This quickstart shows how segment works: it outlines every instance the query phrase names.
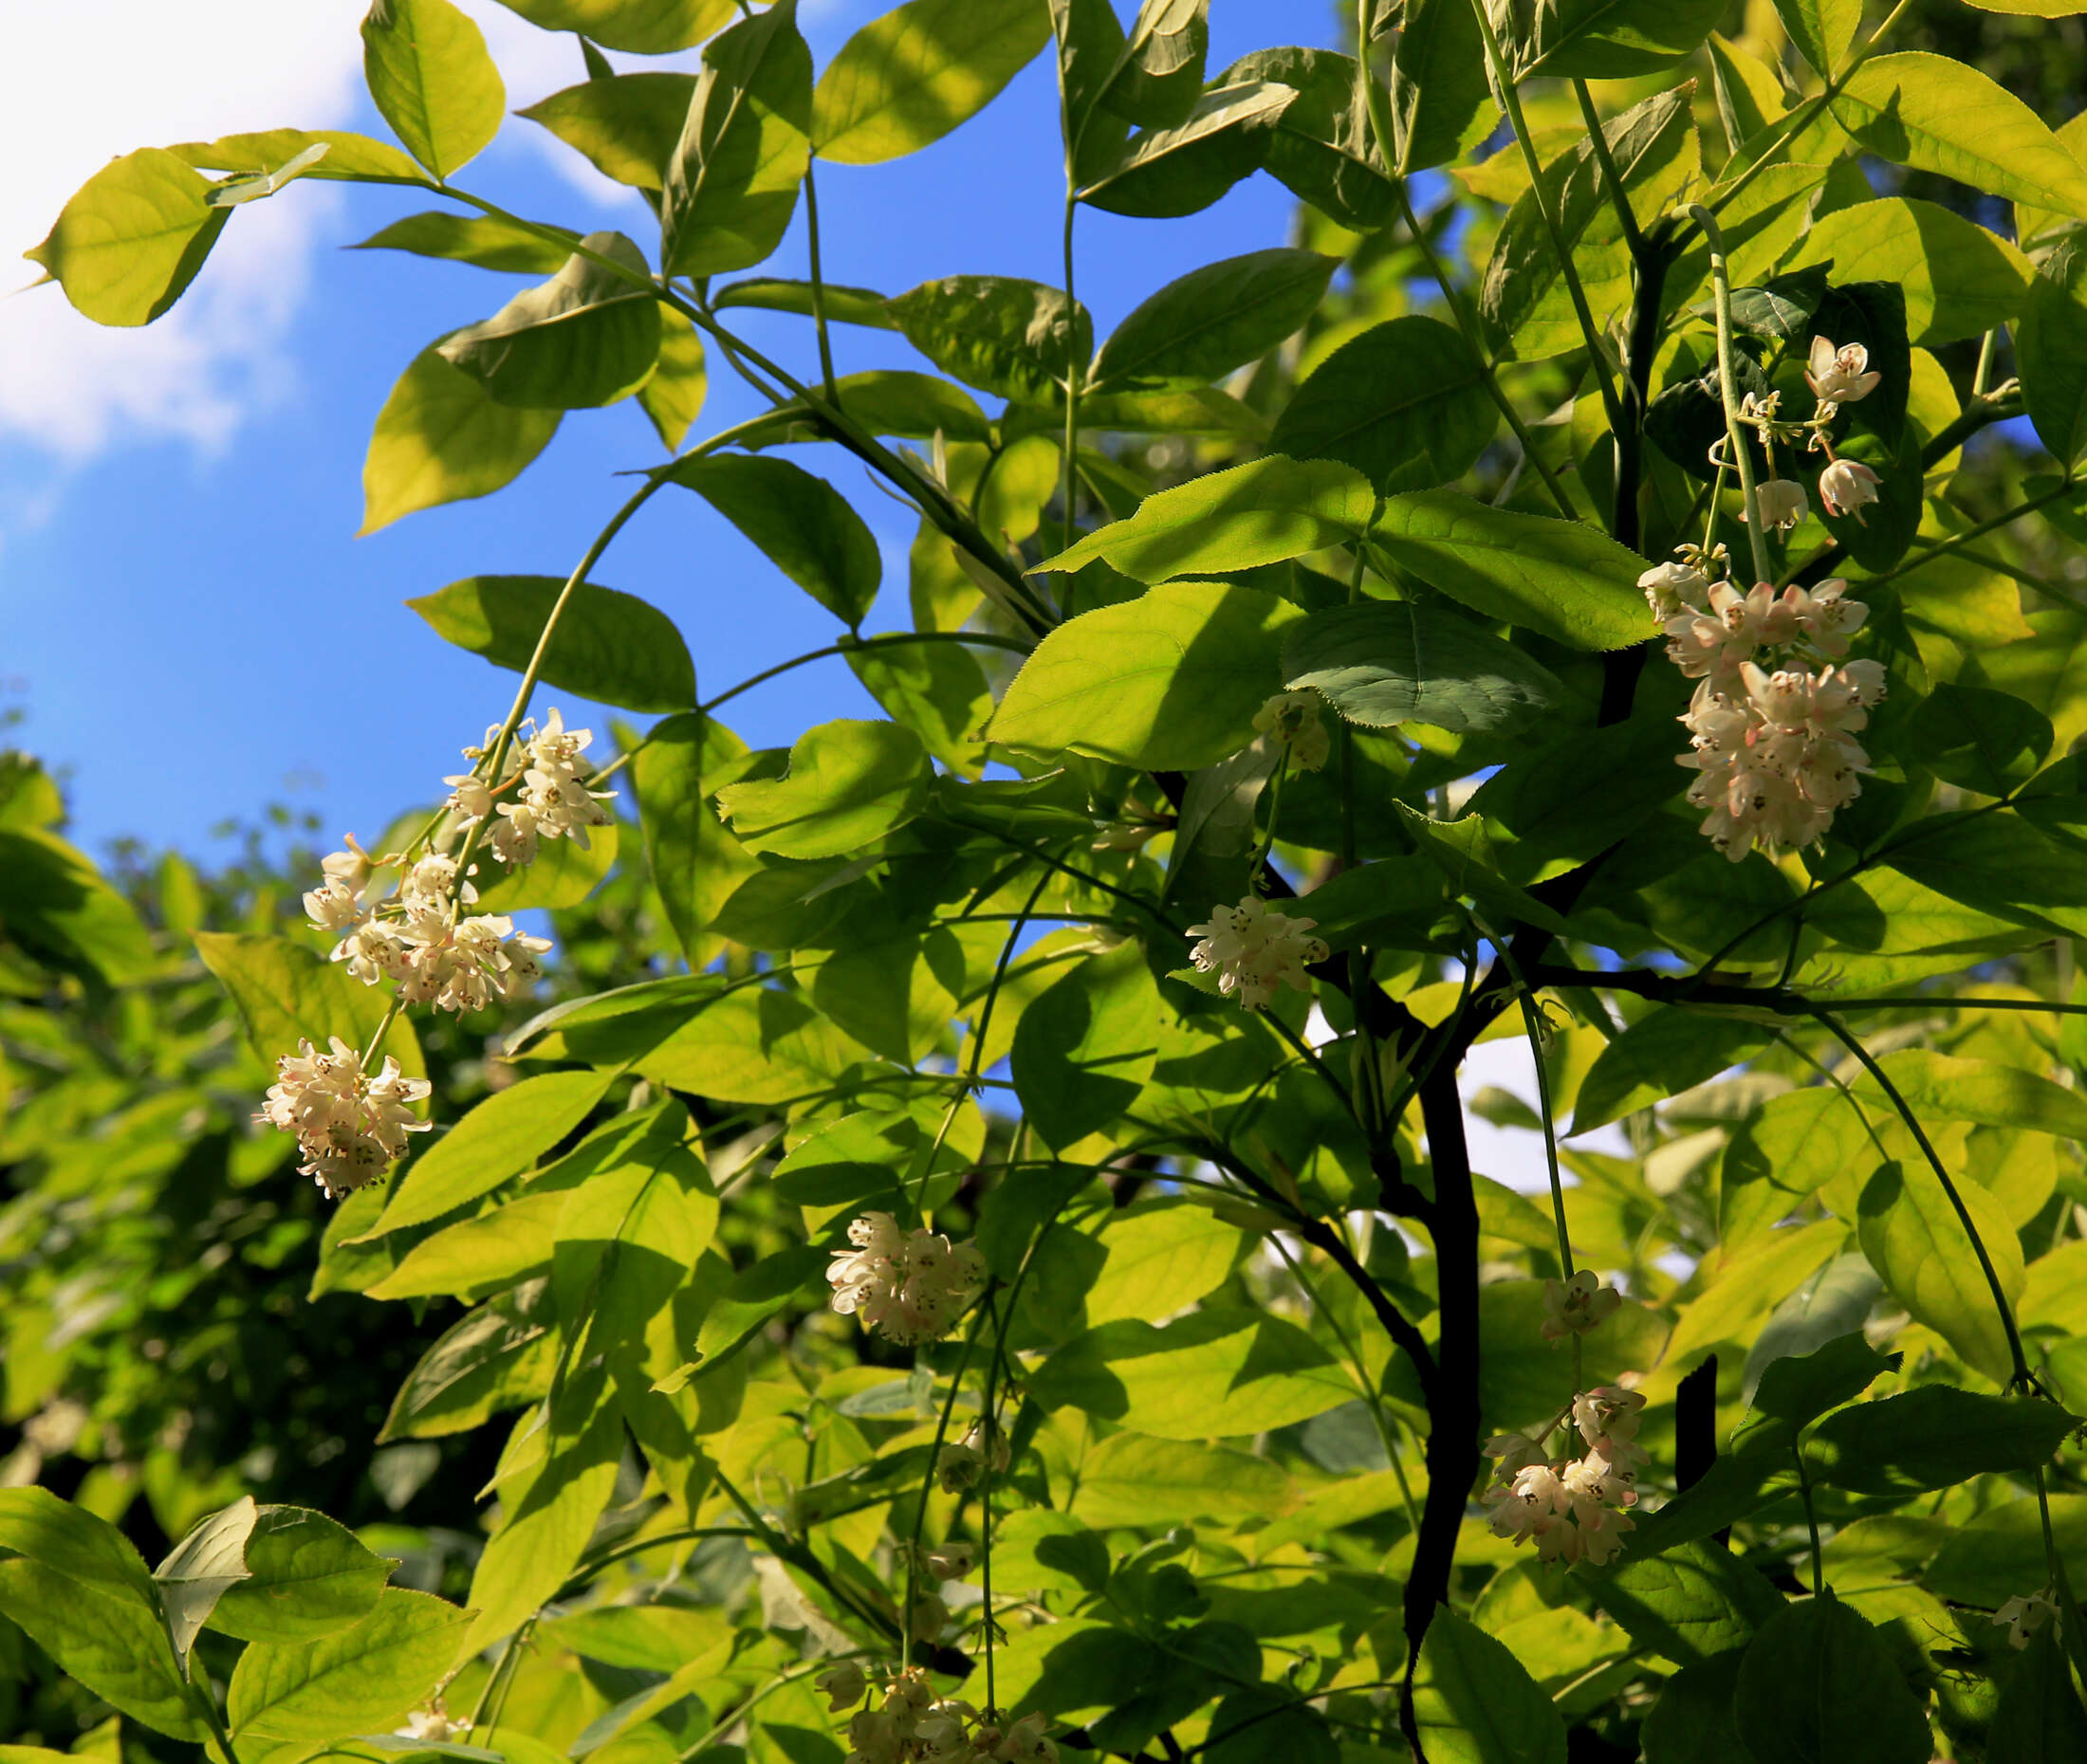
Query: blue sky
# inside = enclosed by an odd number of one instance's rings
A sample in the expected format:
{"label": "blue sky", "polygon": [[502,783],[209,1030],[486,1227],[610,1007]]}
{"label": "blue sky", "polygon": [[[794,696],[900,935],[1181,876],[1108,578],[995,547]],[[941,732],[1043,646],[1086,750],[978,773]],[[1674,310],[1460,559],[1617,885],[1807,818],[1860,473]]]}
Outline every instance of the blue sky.
{"label": "blue sky", "polygon": [[[371,422],[397,373],[431,338],[495,310],[525,281],[399,254],[340,249],[431,202],[423,193],[306,183],[238,213],[203,277],[173,317],[143,332],[96,333],[46,287],[0,303],[0,690],[26,714],[14,739],[66,774],[76,836],[92,850],[123,834],[209,856],[211,825],[278,801],[320,813],[327,834],[378,832],[397,809],[431,797],[462,744],[505,711],[513,679],[444,644],[399,602],[476,572],[565,573],[629,487],[610,474],[660,457],[636,402],[570,416],[545,454],[506,493],[410,517],[361,541],[360,468]],[[185,10],[213,47],[180,69],[169,101],[157,0],[83,0],[51,60],[25,52],[0,80],[0,103],[28,104],[5,133],[61,130],[35,180],[0,215],[26,248],[95,164],[136,146],[284,122],[382,131],[359,88],[354,0],[207,0]],[[822,168],[821,209],[827,277],[895,293],[941,273],[991,272],[1057,283],[1061,192],[1053,76],[1041,57],[988,111],[933,148],[882,168]],[[693,495],[658,498],[594,574],[665,609],[688,637],[706,696],[787,655],[831,641],[839,627]],[[1101,334],[1149,292],[1196,264],[1284,241],[1293,205],[1283,188],[1258,175],[1202,215],[1170,222],[1082,213],[1076,280]],[[620,227],[653,248],[646,211],[526,121],[516,119],[458,181],[521,212],[578,229]],[[739,700],[734,723],[754,744],[783,744],[805,725],[868,707],[850,674],[827,662]],[[536,33],[490,0],[469,0],[507,74],[510,110],[584,77],[573,41]],[[903,619],[909,518],[842,456],[796,450],[849,495],[884,545],[887,597],[868,628]],[[1330,31],[1331,9],[1293,0],[1216,0],[1211,67],[1249,48]],[[821,65],[878,0],[804,0],[805,29]],[[88,28],[127,46],[93,105],[65,88]],[[808,377],[816,371],[807,323],[742,314],[758,344]],[[918,363],[895,337],[837,327],[840,369]],[[710,401],[693,433],[712,433],[758,408],[712,355]],[[803,273],[803,212],[773,273]]]}

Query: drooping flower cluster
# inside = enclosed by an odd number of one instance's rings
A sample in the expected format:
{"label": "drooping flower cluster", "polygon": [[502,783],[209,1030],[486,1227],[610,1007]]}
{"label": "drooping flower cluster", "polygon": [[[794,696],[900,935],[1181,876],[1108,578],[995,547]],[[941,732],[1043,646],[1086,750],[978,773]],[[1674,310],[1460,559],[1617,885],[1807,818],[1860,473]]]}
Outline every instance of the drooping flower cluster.
{"label": "drooping flower cluster", "polygon": [[1645,1398],[1616,1387],[1600,1387],[1576,1395],[1569,1416],[1585,1448],[1583,1456],[1545,1459],[1542,1439],[1517,1432],[1495,1436],[1484,1449],[1500,1462],[1485,1497],[1495,1534],[1518,1543],[1532,1542],[1543,1562],[1606,1564],[1623,1548],[1623,1535],[1635,1527],[1626,1510],[1636,1503],[1635,1475],[1647,1455],[1635,1442]]}
{"label": "drooping flower cluster", "polygon": [[1543,1297],[1546,1317],[1540,1331],[1546,1340],[1556,1342],[1565,1339],[1569,1334],[1587,1334],[1621,1306],[1622,1296],[1616,1289],[1606,1286],[1592,1270],[1580,1270],[1565,1281],[1546,1279]]}
{"label": "drooping flower cluster", "polygon": [[847,1233],[854,1249],[834,1254],[826,1277],[833,1287],[832,1309],[842,1314],[859,1314],[864,1326],[897,1345],[922,1345],[941,1338],[985,1282],[985,1259],[971,1243],[951,1244],[948,1238],[919,1227],[904,1231],[888,1212],[871,1211],[852,1221]]}
{"label": "drooping flower cluster", "polygon": [[1217,974],[1220,992],[1236,996],[1243,1009],[1259,1009],[1271,1001],[1280,983],[1309,991],[1311,982],[1306,968],[1329,957],[1325,942],[1309,935],[1317,921],[1274,910],[1250,894],[1235,908],[1214,906],[1209,922],[1190,927],[1187,934],[1201,939],[1191,951],[1191,964],[1202,972]]}
{"label": "drooping flower cluster", "polygon": [[[475,771],[444,779],[453,789],[447,805],[459,827],[468,828],[497,814],[488,840],[494,855],[511,866],[534,862],[541,838],[569,837],[581,850],[589,849],[588,827],[608,824],[611,816],[600,804],[616,794],[593,792],[586,782],[594,768],[582,757],[593,739],[591,730],[565,730],[560,710],[553,707],[540,730],[530,723],[520,739],[522,769],[507,787],[490,783]],[[467,749],[464,757],[475,759],[496,744],[499,730],[489,731],[485,749]],[[513,800],[496,800],[508,787],[518,787]]]}
{"label": "drooping flower cluster", "polygon": [[407,1133],[428,1130],[428,1123],[416,1119],[413,1107],[431,1093],[428,1081],[405,1076],[395,1057],[387,1057],[374,1076],[367,1072],[361,1054],[335,1036],[327,1052],[318,1052],[309,1040],[301,1040],[299,1052],[278,1059],[278,1077],[256,1118],[296,1134],[301,1153],[300,1172],[312,1175],[329,1199],[338,1199],[380,1175],[405,1150]]}
{"label": "drooping flower cluster", "polygon": [[[1817,400],[1813,416],[1803,424],[1783,420],[1780,413],[1781,394],[1745,395],[1738,417],[1760,437],[1771,474],[1754,487],[1754,507],[1742,509],[1743,520],[1760,520],[1766,530],[1789,531],[1810,512],[1803,484],[1776,474],[1775,450],[1778,444],[1824,452],[1828,460],[1817,482],[1820,503],[1835,518],[1849,514],[1861,524],[1863,507],[1878,501],[1879,477],[1870,467],[1836,454],[1829,432],[1842,405],[1865,398],[1881,381],[1881,374],[1868,368],[1868,350],[1860,343],[1838,344],[1816,335],[1811,342],[1805,377]],[[1722,440],[1710,450],[1713,464],[1726,465]]]}
{"label": "drooping flower cluster", "polygon": [[1670,659],[1699,685],[1682,721],[1690,732],[1691,749],[1677,761],[1702,774],[1689,791],[1690,803],[1707,812],[1700,830],[1735,864],[1758,847],[1772,854],[1800,849],[1823,836],[1836,811],[1857,798],[1870,760],[1856,737],[1885,692],[1885,670],[1873,659],[1839,664],[1869,609],[1846,596],[1846,582],[1833,579],[1811,590],[1792,584],[1779,594],[1766,582],[1743,593],[1729,581],[1709,579],[1723,558],[1688,547],[1683,564],[1658,564],[1638,579],[1667,635]]}
{"label": "drooping flower cluster", "polygon": [[[844,1764],[1030,1764],[1036,1760],[1056,1764],[1059,1750],[1045,1733],[1046,1717],[1033,1713],[1010,1723],[962,1700],[937,1698],[923,1672],[916,1668],[888,1678],[877,1705],[861,1707],[850,1718],[846,1729],[850,1749]],[[862,1700],[869,1690],[864,1673],[855,1663],[843,1663],[820,1675],[814,1683],[829,1700],[830,1712],[838,1715]]]}
{"label": "drooping flower cluster", "polygon": [[1317,771],[1323,766],[1331,752],[1330,734],[1322,723],[1320,694],[1309,690],[1284,692],[1268,699],[1254,718],[1253,727],[1286,751],[1287,759],[1301,770]]}
{"label": "drooping flower cluster", "polygon": [[456,908],[476,900],[477,891],[451,854],[433,851],[407,868],[392,900],[364,909],[361,887],[347,880],[348,861],[362,855],[338,853],[324,861],[331,868],[326,885],[304,897],[308,917],[320,928],[342,933],[331,955],[365,985],[393,981],[402,1004],[428,1003],[461,1013],[482,1009],[495,998],[514,997],[543,976],[539,956],[550,946],[547,940],[516,933],[511,919],[504,915],[457,916]]}

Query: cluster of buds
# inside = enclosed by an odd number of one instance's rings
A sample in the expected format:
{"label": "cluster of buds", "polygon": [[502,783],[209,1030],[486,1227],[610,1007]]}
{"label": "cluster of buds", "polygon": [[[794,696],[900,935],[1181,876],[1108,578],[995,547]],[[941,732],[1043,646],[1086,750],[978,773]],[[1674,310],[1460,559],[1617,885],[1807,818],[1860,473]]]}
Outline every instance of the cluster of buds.
{"label": "cluster of buds", "polygon": [[318,1052],[309,1040],[301,1040],[298,1054],[282,1057],[277,1063],[278,1077],[256,1118],[297,1135],[301,1155],[300,1173],[311,1175],[329,1199],[337,1199],[380,1175],[405,1149],[407,1134],[429,1130],[413,1109],[431,1093],[428,1081],[405,1076],[396,1059],[387,1056],[376,1075],[368,1074],[362,1055],[335,1036],[327,1052]]}
{"label": "cluster of buds", "polygon": [[[1046,1719],[1042,1714],[1030,1714],[1011,1722],[961,1700],[938,1698],[923,1673],[915,1667],[887,1679],[876,1706],[862,1706],[850,1717],[846,1730],[850,1749],[844,1764],[1032,1764],[1037,1760],[1056,1764],[1059,1750],[1045,1733]],[[818,1676],[814,1685],[829,1699],[829,1712],[838,1715],[853,1708],[869,1695],[869,1682],[859,1664],[845,1661]]]}
{"label": "cluster of buds", "polygon": [[1273,910],[1256,896],[1244,897],[1236,908],[1214,905],[1210,921],[1188,928],[1188,935],[1200,939],[1191,951],[1191,962],[1199,971],[1217,974],[1220,993],[1236,996],[1243,1009],[1259,1009],[1270,1002],[1280,983],[1308,991],[1312,985],[1307,967],[1328,958],[1328,945],[1309,934],[1317,921]]}
{"label": "cluster of buds", "polygon": [[1621,1295],[1616,1289],[1604,1285],[1597,1274],[1581,1269],[1565,1281],[1546,1279],[1543,1297],[1546,1317],[1540,1330],[1545,1340],[1558,1343],[1570,1335],[1585,1335],[1621,1307]]}
{"label": "cluster of buds", "polygon": [[1700,830],[1735,864],[1758,846],[1770,854],[1800,849],[1823,836],[1836,811],[1856,799],[1870,760],[1856,737],[1885,692],[1885,669],[1874,660],[1844,661],[1851,635],[1860,629],[1869,608],[1846,596],[1846,583],[1837,579],[1810,590],[1793,584],[1778,593],[1766,582],[1743,593],[1728,580],[1712,580],[1724,555],[1685,546],[1682,563],[1658,564],[1638,579],[1668,637],[1669,657],[1698,685],[1683,722],[1691,735],[1691,749],[1677,762],[1702,774],[1689,791],[1690,803],[1707,812]]}
{"label": "cluster of buds", "polygon": [[2008,1645],[2015,1649],[2023,1649],[2035,1634],[2049,1625],[2056,1628],[2059,1609],[2052,1594],[2052,1589],[2047,1586],[2037,1593],[2011,1597],[1992,1615],[1991,1623],[2008,1629]]}
{"label": "cluster of buds", "polygon": [[890,1213],[873,1211],[855,1219],[847,1228],[852,1250],[834,1253],[826,1277],[834,1289],[831,1308],[842,1314],[859,1314],[864,1326],[897,1345],[921,1345],[941,1339],[985,1281],[984,1258],[971,1243],[952,1245],[948,1238],[920,1227],[902,1230]]}
{"label": "cluster of buds", "polygon": [[1534,1438],[1519,1431],[1496,1435],[1485,1447],[1487,1455],[1500,1461],[1486,1497],[1494,1534],[1516,1543],[1533,1542],[1541,1561],[1602,1565],[1620,1553],[1624,1534],[1635,1528],[1625,1510],[1636,1503],[1635,1476],[1647,1454],[1635,1442],[1645,1398],[1616,1387],[1599,1387],[1576,1395],[1569,1413],[1586,1451],[1579,1457],[1545,1458],[1543,1442],[1553,1429]]}
{"label": "cluster of buds", "polygon": [[[1738,419],[1758,433],[1768,464],[1769,477],[1755,486],[1754,507],[1742,512],[1745,520],[1760,519],[1766,529],[1787,531],[1801,522],[1810,508],[1802,483],[1776,475],[1775,451],[1778,443],[1825,453],[1827,462],[1817,480],[1820,503],[1828,514],[1863,520],[1861,508],[1877,501],[1879,478],[1869,467],[1836,454],[1829,432],[1842,405],[1865,398],[1880,382],[1881,375],[1868,368],[1868,351],[1862,343],[1837,344],[1818,335],[1811,341],[1805,378],[1817,400],[1812,417],[1803,423],[1784,421],[1780,414],[1780,393],[1744,397]],[[1727,467],[1722,439],[1709,452],[1713,464]]]}
{"label": "cluster of buds", "polygon": [[1319,771],[1331,754],[1330,734],[1322,724],[1320,695],[1312,690],[1284,691],[1267,700],[1253,720],[1254,728],[1285,753],[1288,763],[1304,771]]}
{"label": "cluster of buds", "polygon": [[[616,793],[596,793],[586,784],[594,768],[582,757],[593,739],[591,730],[566,730],[555,707],[540,730],[530,722],[518,736],[519,769],[505,781],[490,781],[477,770],[443,780],[453,787],[447,805],[457,827],[468,828],[497,815],[487,842],[503,863],[520,867],[535,861],[541,838],[567,837],[582,850],[589,849],[588,827],[607,825],[611,816],[600,806]],[[499,730],[492,729],[484,746],[465,748],[463,756],[481,763],[497,750]]]}

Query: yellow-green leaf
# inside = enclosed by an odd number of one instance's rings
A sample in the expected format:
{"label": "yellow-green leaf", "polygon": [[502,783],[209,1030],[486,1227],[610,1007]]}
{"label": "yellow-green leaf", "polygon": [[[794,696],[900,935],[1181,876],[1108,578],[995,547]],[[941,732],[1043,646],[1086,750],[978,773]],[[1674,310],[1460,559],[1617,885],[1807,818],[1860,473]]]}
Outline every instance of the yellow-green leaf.
{"label": "yellow-green leaf", "polygon": [[[2012,1360],[1999,1311],[1965,1228],[1934,1173],[1923,1165],[1889,1163],[1880,1167],[1862,1192],[1857,1225],[1859,1242],[1872,1266],[1915,1320],[1937,1332],[1967,1364],[2001,1384],[2011,1374]],[[2010,1306],[2020,1303],[2026,1277],[2019,1240],[1999,1203],[1978,1185],[1959,1182],[1956,1185]]]}
{"label": "yellow-green leaf", "polygon": [[67,201],[46,239],[24,254],[48,270],[77,310],[100,324],[127,327],[146,325],[171,308],[200,268],[231,211],[210,206],[211,183],[173,153],[149,147],[117,158],[101,170]]}
{"label": "yellow-green leaf", "polygon": [[519,409],[496,403],[479,379],[454,367],[432,346],[418,355],[394,387],[377,419],[363,469],[364,517],[360,534],[372,533],[411,512],[451,502],[484,496],[510,483],[548,444],[563,413],[556,410]]}
{"label": "yellow-green leaf", "polygon": [[446,178],[472,159],[497,134],[506,103],[505,88],[477,25],[449,0],[375,0],[361,26],[366,81],[377,108],[416,158],[439,178]]}
{"label": "yellow-green leaf", "polygon": [[847,165],[878,163],[911,153],[939,138],[985,107],[1051,38],[1049,12],[1044,0],[909,0],[857,30],[829,64],[815,88],[812,135],[820,156]]}

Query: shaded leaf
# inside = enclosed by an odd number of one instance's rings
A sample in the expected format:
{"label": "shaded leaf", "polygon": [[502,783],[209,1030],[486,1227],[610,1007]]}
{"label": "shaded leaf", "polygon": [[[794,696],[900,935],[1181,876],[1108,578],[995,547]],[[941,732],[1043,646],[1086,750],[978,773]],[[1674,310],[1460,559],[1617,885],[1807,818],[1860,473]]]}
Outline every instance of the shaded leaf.
{"label": "shaded leaf", "polygon": [[[585,582],[575,585],[560,616],[539,675],[542,682],[599,701],[641,710],[669,711],[686,708],[695,701],[694,667],[673,621],[637,597]],[[526,671],[565,581],[552,577],[470,577],[430,595],[407,601],[443,638],[516,673]]]}

